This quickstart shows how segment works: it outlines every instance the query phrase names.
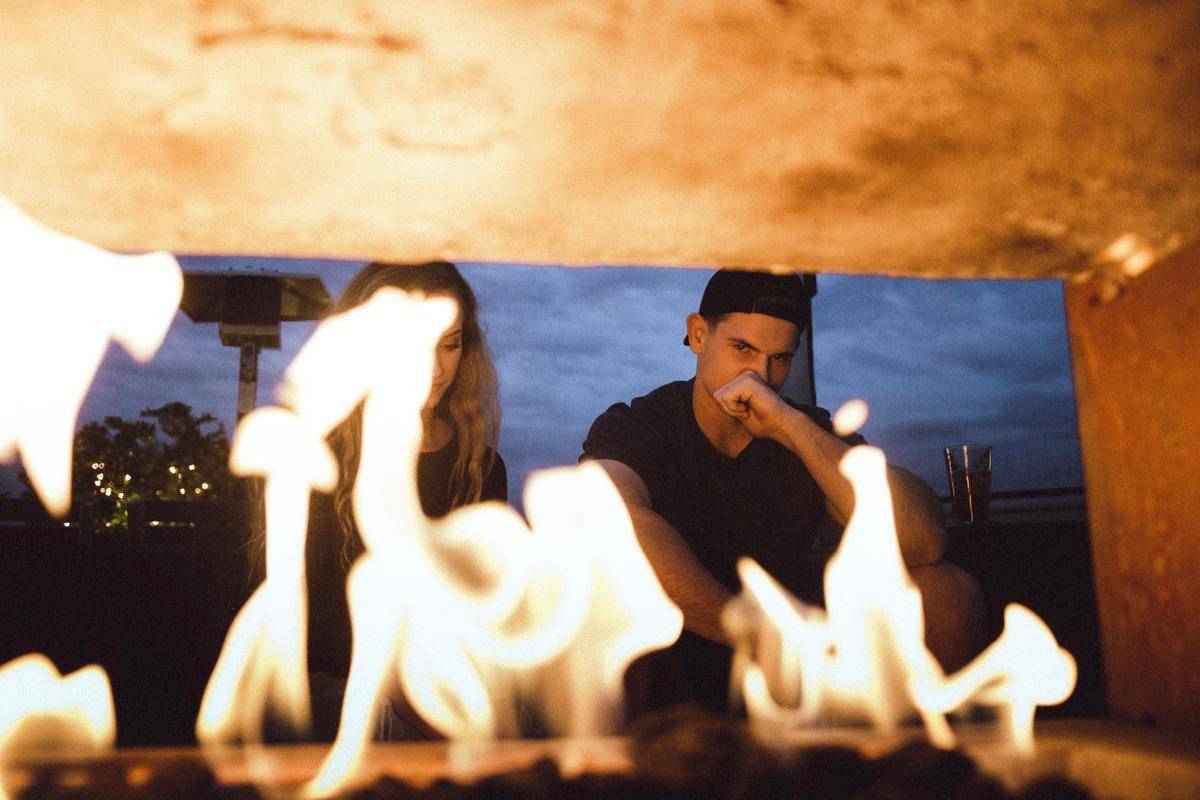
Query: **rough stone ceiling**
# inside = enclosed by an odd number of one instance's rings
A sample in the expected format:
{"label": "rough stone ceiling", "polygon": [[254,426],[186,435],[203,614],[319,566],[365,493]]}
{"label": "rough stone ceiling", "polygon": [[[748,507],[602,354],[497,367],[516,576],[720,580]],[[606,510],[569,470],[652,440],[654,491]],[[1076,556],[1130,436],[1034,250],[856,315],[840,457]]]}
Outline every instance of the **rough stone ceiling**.
{"label": "rough stone ceiling", "polygon": [[582,264],[746,265],[920,276],[1064,277],[1092,268],[1096,254],[1126,232],[1159,255],[1200,237],[1200,4],[1194,0],[830,1],[825,2],[485,0],[455,2],[204,0],[160,4],[123,0],[0,3],[0,193],[60,230],[112,249],[412,260],[431,258]]}

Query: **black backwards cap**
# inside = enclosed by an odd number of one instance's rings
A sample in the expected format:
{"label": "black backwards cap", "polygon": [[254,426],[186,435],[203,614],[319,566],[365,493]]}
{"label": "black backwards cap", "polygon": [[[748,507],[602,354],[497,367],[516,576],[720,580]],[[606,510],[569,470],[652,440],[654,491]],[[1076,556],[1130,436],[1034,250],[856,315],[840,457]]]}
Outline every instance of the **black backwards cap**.
{"label": "black backwards cap", "polygon": [[[729,269],[722,269],[712,275],[705,288],[698,313],[707,319],[729,313],[757,313],[772,316],[795,324],[801,333],[808,327],[811,310],[810,301],[817,289],[812,275],[793,274],[778,274]],[[689,344],[689,338],[685,335],[684,344]]]}

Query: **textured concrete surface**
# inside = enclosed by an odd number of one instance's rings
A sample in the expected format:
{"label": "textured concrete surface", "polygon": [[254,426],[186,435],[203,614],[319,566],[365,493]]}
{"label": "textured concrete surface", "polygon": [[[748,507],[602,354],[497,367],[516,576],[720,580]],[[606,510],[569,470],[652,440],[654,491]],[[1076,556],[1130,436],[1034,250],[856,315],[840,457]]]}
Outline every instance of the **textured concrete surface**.
{"label": "textured concrete surface", "polygon": [[124,0],[60,0],[0,4],[0,193],[58,229],[114,249],[414,260],[429,258],[544,263],[730,264],[926,276],[1062,277],[1088,269],[1093,255],[1127,232],[1160,255],[1200,237],[1200,5],[1193,0],[851,1],[610,2],[505,0],[439,2],[212,0],[150,4]]}
{"label": "textured concrete surface", "polygon": [[1200,731],[1200,563],[1200,485],[1197,481],[1196,446],[1200,439],[1200,418],[1195,409],[1200,390],[1200,340],[1196,319],[1200,309],[1200,244],[1173,255],[1128,287],[1117,300],[1096,303],[1089,281],[1068,286],[1066,303],[1089,512],[1095,580],[1110,713],[1125,719],[1153,721],[1165,727]]}

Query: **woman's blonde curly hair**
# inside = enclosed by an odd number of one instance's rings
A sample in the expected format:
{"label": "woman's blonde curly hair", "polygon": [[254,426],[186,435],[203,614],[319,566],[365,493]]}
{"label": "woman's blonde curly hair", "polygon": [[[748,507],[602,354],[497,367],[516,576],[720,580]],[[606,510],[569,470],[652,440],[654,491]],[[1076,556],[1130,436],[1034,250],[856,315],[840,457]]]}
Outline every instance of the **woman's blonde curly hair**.
{"label": "woman's blonde curly hair", "polygon": [[[478,318],[476,298],[471,288],[452,263],[434,262],[410,265],[374,262],[364,267],[350,282],[328,314],[341,313],[365,303],[375,292],[384,287],[394,287],[431,296],[448,296],[457,301],[461,313],[462,353],[455,377],[432,413],[450,423],[458,442],[458,452],[450,474],[450,493],[453,508],[478,501],[483,489],[484,479],[494,460],[500,420],[497,381],[494,368]],[[339,478],[334,494],[335,519],[343,536],[342,559],[347,565],[362,547],[353,517],[352,496],[361,450],[363,405],[359,406],[330,433],[329,442],[339,463]]]}

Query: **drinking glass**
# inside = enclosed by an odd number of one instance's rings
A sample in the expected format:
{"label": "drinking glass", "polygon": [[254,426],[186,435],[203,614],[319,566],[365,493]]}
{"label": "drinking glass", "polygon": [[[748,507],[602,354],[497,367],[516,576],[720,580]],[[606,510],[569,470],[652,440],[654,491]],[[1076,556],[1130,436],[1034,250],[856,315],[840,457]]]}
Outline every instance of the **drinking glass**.
{"label": "drinking glass", "polygon": [[960,523],[967,525],[987,522],[991,489],[992,467],[992,449],[991,445],[961,444],[944,448],[947,473],[955,516]]}

